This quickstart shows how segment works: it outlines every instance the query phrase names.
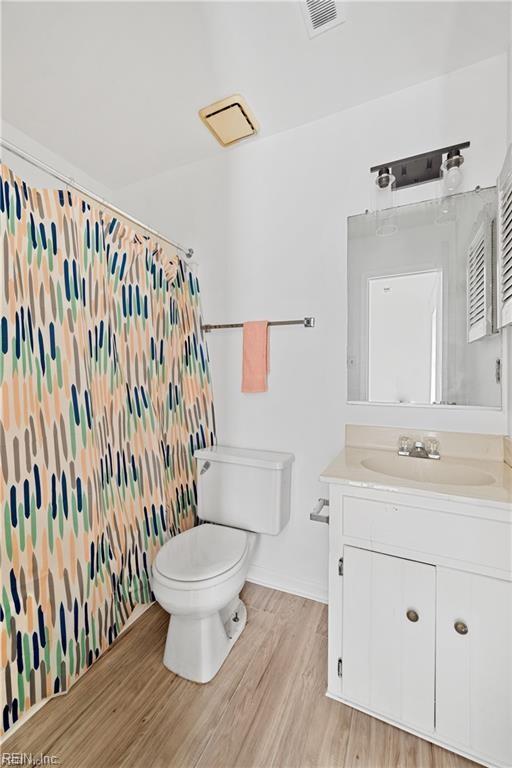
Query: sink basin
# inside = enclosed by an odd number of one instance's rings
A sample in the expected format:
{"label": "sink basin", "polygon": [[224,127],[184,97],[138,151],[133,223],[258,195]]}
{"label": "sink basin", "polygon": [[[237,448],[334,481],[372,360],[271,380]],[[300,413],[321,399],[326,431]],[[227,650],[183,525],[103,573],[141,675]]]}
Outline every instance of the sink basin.
{"label": "sink basin", "polygon": [[450,460],[434,460],[403,457],[391,453],[381,456],[361,460],[362,466],[374,472],[392,477],[405,479],[421,483],[428,483],[445,485],[468,486],[483,486],[492,485],[496,480],[491,474],[467,465]]}

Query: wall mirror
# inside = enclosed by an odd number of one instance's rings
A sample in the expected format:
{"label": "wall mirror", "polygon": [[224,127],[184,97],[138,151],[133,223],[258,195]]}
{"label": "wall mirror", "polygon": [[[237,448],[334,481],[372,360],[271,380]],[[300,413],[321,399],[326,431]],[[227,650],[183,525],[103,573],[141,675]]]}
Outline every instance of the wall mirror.
{"label": "wall mirror", "polygon": [[348,401],[357,402],[501,408],[502,337],[496,328],[495,235],[497,196],[495,187],[350,217],[348,221]]}

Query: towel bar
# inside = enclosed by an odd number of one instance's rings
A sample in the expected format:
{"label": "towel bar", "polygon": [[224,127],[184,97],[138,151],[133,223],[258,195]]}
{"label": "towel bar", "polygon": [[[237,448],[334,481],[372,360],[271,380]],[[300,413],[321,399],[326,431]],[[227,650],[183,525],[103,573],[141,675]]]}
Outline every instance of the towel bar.
{"label": "towel bar", "polygon": [[[304,317],[303,319],[295,320],[269,321],[268,325],[272,326],[302,325],[306,328],[311,328],[315,327],[315,317]],[[242,328],[244,324],[242,323],[230,323],[226,324],[206,324],[202,325],[202,330],[207,333],[213,330],[220,329]]]}

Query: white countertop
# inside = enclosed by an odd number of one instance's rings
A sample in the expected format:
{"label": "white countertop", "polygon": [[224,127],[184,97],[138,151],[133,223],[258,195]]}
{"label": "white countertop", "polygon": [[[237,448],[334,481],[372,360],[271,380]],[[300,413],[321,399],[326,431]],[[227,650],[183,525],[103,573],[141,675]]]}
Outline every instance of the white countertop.
{"label": "white countertop", "polygon": [[[339,454],[322,473],[320,478],[323,482],[421,495],[448,497],[457,500],[464,499],[512,510],[512,470],[505,462],[449,457],[443,457],[438,461],[399,456],[393,451],[348,447]],[[462,467],[474,470],[475,475],[485,473],[492,476],[492,483],[479,485],[452,484],[420,481],[382,473],[363,466],[362,461],[372,461],[378,464],[389,460],[399,468],[403,467],[401,462],[414,462],[420,475],[430,471],[435,477],[436,468],[425,465],[439,464],[445,476],[451,466],[456,473]],[[407,465],[408,470],[412,465]]]}

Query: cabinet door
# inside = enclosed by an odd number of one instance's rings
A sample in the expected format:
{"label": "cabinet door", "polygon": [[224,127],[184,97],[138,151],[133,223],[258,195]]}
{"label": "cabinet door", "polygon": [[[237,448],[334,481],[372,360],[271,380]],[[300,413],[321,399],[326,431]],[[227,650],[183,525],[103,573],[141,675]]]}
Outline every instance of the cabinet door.
{"label": "cabinet door", "polygon": [[435,599],[436,579],[434,566],[346,546],[344,551],[343,602],[343,696],[380,714],[426,732],[431,732],[434,727],[435,648]]}
{"label": "cabinet door", "polygon": [[436,718],[438,736],[449,743],[456,744],[502,765],[512,766],[512,583],[438,567],[438,578]]}

